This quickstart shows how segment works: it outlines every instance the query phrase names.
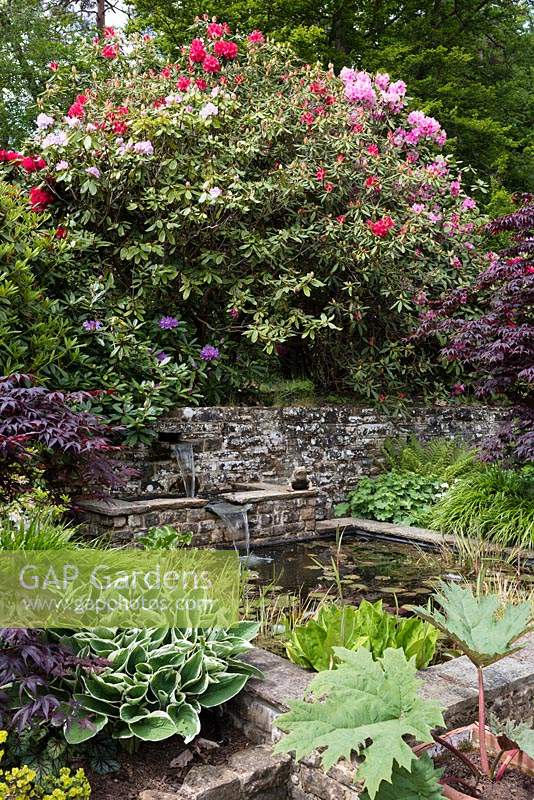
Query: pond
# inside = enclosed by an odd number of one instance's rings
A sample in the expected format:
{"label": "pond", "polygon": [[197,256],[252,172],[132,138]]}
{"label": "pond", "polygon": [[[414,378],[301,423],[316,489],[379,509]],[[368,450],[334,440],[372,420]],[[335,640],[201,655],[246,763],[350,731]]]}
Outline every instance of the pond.
{"label": "pond", "polygon": [[413,545],[389,539],[382,540],[356,532],[347,534],[339,541],[334,538],[290,543],[257,549],[257,555],[271,559],[254,563],[250,578],[255,585],[282,595],[298,595],[302,602],[322,599],[326,594],[333,599],[341,597],[346,601],[358,603],[363,599],[373,600],[383,599],[385,605],[397,606],[425,602],[432,591],[433,584],[441,577],[452,577],[446,565],[441,564],[437,553],[431,553]]}

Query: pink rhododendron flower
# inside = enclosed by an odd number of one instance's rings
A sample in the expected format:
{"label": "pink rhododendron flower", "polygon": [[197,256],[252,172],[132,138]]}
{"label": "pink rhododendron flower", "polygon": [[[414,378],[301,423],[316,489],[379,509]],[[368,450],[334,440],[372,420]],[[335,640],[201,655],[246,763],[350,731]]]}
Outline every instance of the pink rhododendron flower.
{"label": "pink rhododendron flower", "polygon": [[238,46],[234,42],[222,39],[215,42],[214,51],[217,56],[223,57],[229,60],[235,59],[238,53]]}
{"label": "pink rhododendron flower", "polygon": [[364,183],[364,187],[369,189],[380,190],[380,179],[375,176],[370,176],[365,179]]}
{"label": "pink rhododendron flower", "polygon": [[213,199],[217,199],[222,194],[222,190],[220,187],[216,186],[211,188],[210,188],[208,192],[209,196]]}
{"label": "pink rhododendron flower", "polygon": [[207,30],[207,34],[210,39],[216,39],[222,37],[224,32],[224,28],[222,24],[216,22],[208,23]]}
{"label": "pink rhododendron flower", "polygon": [[220,62],[215,56],[211,55],[207,55],[202,62],[202,66],[205,71],[213,74],[219,72],[221,68]]}
{"label": "pink rhododendron flower", "polygon": [[179,90],[183,92],[187,91],[191,83],[191,79],[185,76],[180,76],[178,80],[176,85]]}
{"label": "pink rhododendron flower", "polygon": [[265,37],[261,31],[256,29],[251,32],[248,36],[248,40],[249,42],[259,44],[257,43],[262,43],[265,41]]}
{"label": "pink rhododendron flower", "polygon": [[375,77],[375,83],[378,88],[383,91],[387,90],[390,83],[390,78],[389,74],[385,73],[377,73]]}
{"label": "pink rhododendron flower", "polygon": [[463,200],[461,208],[465,211],[472,210],[476,209],[477,205],[476,201],[471,197],[467,197]]}
{"label": "pink rhododendron flower", "polygon": [[85,169],[86,173],[91,176],[97,179],[99,179],[101,176],[100,170],[96,166],[92,166]]}
{"label": "pink rhododendron flower", "polygon": [[119,52],[119,48],[118,44],[111,44],[107,43],[102,49],[101,56],[109,60],[113,60],[117,57]]}
{"label": "pink rhododendron flower", "polygon": [[359,72],[354,80],[345,82],[345,96],[352,102],[360,102],[371,107],[376,103],[376,94],[372,84],[370,76],[363,72]]}
{"label": "pink rhododendron flower", "polygon": [[379,148],[376,144],[372,143],[366,148],[366,152],[370,155],[375,156],[379,156],[380,152]]}
{"label": "pink rhododendron flower", "polygon": [[171,68],[167,66],[163,68],[162,69],[160,73],[161,77],[167,79],[171,77],[172,73]]}
{"label": "pink rhododendron flower", "polygon": [[456,197],[457,197],[460,191],[460,182],[459,180],[455,180],[451,182],[450,187],[450,192],[451,196]]}
{"label": "pink rhododendron flower", "polygon": [[69,165],[66,160],[62,160],[57,163],[55,168],[57,172],[67,170]]}
{"label": "pink rhododendron flower", "polygon": [[416,203],[412,204],[411,209],[413,212],[418,214],[424,212],[425,210],[425,205],[420,203]]}
{"label": "pink rhododendron flower", "polygon": [[336,215],[336,220],[339,224],[343,224],[344,223],[346,219],[346,215],[338,215],[337,217]]}
{"label": "pink rhododendron flower", "polygon": [[192,62],[200,63],[203,62],[207,54],[202,40],[197,38],[192,40],[189,50],[189,57]]}
{"label": "pink rhododendron flower", "polygon": [[63,146],[67,144],[68,140],[67,134],[63,131],[59,131],[50,133],[45,137],[41,143],[41,147],[45,148],[56,145],[57,146]]}
{"label": "pink rhododendron flower", "polygon": [[48,67],[50,70],[54,72],[58,70],[59,66],[58,62],[54,61],[50,61],[52,62],[49,62]]}
{"label": "pink rhododendron flower", "polygon": [[326,182],[324,185],[324,188],[327,193],[331,193],[334,190],[335,186],[334,184],[330,182]]}
{"label": "pink rhododendron flower", "polygon": [[313,113],[308,111],[303,113],[300,118],[300,121],[305,124],[305,125],[310,126],[314,123],[315,119],[315,117]]}
{"label": "pink rhododendron flower", "polygon": [[205,79],[201,78],[197,78],[195,81],[196,88],[197,87],[200,91],[204,91],[207,87],[207,82]]}
{"label": "pink rhododendron flower", "polygon": [[235,307],[234,307],[230,309],[228,313],[233,319],[237,319],[239,316],[239,310]]}
{"label": "pink rhododendron flower", "polygon": [[322,168],[318,168],[315,174],[316,179],[320,181],[323,181],[326,176],[326,171],[325,169],[321,167]]}

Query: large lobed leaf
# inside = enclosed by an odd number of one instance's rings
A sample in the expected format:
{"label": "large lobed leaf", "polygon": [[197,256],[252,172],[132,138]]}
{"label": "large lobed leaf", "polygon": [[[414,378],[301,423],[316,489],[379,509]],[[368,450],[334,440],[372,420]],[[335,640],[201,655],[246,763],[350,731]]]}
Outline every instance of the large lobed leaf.
{"label": "large lobed leaf", "polygon": [[293,701],[288,712],[277,719],[277,726],[287,734],[276,746],[276,752],[294,751],[298,760],[317,749],[322,750],[322,765],[326,771],[342,758],[349,760],[353,754],[362,756],[363,760],[357,772],[357,779],[363,781],[370,800],[374,800],[382,783],[391,781],[395,765],[402,769],[411,770],[416,757],[403,737],[411,736],[422,742],[431,742],[431,728],[443,725],[443,717],[438,704],[417,697],[419,682],[416,677],[416,668],[413,660],[408,661],[402,650],[387,649],[381,659],[374,661],[371,654],[363,648],[355,652],[336,647],[335,653],[340,662],[338,670],[319,673],[309,686],[316,701]]}
{"label": "large lobed leaf", "polygon": [[442,583],[434,596],[442,611],[415,606],[410,609],[427,621],[433,624],[447,636],[455,640],[465,654],[476,666],[485,667],[522,648],[513,644],[520,638],[534,628],[534,620],[530,602],[503,605],[495,595],[476,597],[470,587],[451,584]]}

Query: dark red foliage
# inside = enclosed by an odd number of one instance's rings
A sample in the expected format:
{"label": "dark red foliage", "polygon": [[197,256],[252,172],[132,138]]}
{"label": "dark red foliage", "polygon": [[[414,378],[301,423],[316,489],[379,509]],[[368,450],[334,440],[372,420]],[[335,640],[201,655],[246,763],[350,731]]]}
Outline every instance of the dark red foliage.
{"label": "dark red foliage", "polygon": [[417,335],[444,334],[449,338],[442,352],[448,360],[460,362],[470,373],[477,396],[483,399],[500,396],[513,404],[509,419],[500,432],[489,444],[486,455],[493,460],[510,457],[520,462],[534,460],[534,206],[530,198],[525,205],[514,213],[495,220],[486,227],[490,234],[508,232],[513,234],[513,241],[505,251],[491,260],[487,269],[481,273],[473,286],[457,290],[446,298],[435,302],[424,315]]}
{"label": "dark red foliage", "polygon": [[113,457],[121,448],[112,442],[119,430],[104,423],[99,418],[75,407],[93,396],[86,392],[64,393],[33,385],[33,377],[26,375],[17,374],[0,379],[0,474],[4,488],[8,482],[9,468],[16,464],[22,464],[30,470],[35,467],[44,470],[44,476],[53,487],[82,484],[91,486],[102,485],[113,487],[123,485],[131,471]]}
{"label": "dark red foliage", "polygon": [[58,725],[68,722],[69,710],[75,711],[75,705],[69,698],[65,706],[64,696],[60,702],[54,687],[65,678],[74,677],[76,668],[91,669],[107,666],[108,662],[98,658],[81,659],[60,644],[48,642],[41,631],[28,629],[7,629],[0,629],[0,726],[9,727],[21,731],[32,725],[48,722]]}

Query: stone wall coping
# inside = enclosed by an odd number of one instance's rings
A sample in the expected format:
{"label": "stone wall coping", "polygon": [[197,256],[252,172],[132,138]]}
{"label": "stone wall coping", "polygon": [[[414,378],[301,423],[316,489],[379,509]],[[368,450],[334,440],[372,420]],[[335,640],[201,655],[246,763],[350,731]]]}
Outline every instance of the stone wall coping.
{"label": "stone wall coping", "polygon": [[427,529],[354,517],[343,517],[317,521],[317,535],[334,532],[341,528],[352,528],[371,533],[384,534],[411,541],[418,541],[438,545],[446,543],[451,545],[456,541],[454,536]]}
{"label": "stone wall coping", "polygon": [[[327,411],[354,411],[361,413],[376,414],[377,409],[371,406],[355,403],[334,405],[330,404],[275,406],[266,405],[244,406],[214,406],[180,407],[174,409],[156,422],[156,429],[164,431],[168,423],[174,423],[177,418],[183,417],[186,422],[205,414],[214,413],[245,413],[268,412],[278,416],[291,415],[302,411],[309,412],[317,411],[323,413]],[[473,411],[475,412],[486,409],[496,412],[506,413],[506,409],[483,404],[461,406],[436,403],[432,404],[415,403],[406,408],[406,416],[412,412],[425,411],[430,409],[438,410],[442,413],[452,412],[456,414],[459,410],[468,415]]]}
{"label": "stone wall coping", "polygon": [[124,500],[107,498],[97,499],[76,498],[75,503],[76,507],[86,512],[108,516],[125,516],[142,514],[158,510],[204,507],[209,500],[198,498],[175,498],[166,497],[162,498],[149,498],[141,500]]}
{"label": "stone wall coping", "polygon": [[289,490],[279,486],[276,491],[274,486],[268,489],[255,489],[222,493],[220,496],[226,500],[237,503],[257,502],[267,500],[293,499],[294,498],[315,497],[319,494],[317,488],[311,488],[307,490]]}
{"label": "stone wall coping", "polygon": [[[301,699],[306,695],[311,681],[317,673],[305,670],[282,657],[259,648],[254,648],[243,657],[264,672],[265,680],[251,679],[242,692],[253,700],[259,700],[278,713],[288,710],[287,700]],[[457,705],[478,697],[477,675],[475,669],[467,657],[463,656],[419,671],[418,676],[422,683],[421,692],[424,697],[435,699],[447,707],[447,711],[453,712]],[[484,674],[488,701],[504,690],[529,684],[534,687],[534,634],[530,634],[521,640],[522,650],[485,669]]]}

